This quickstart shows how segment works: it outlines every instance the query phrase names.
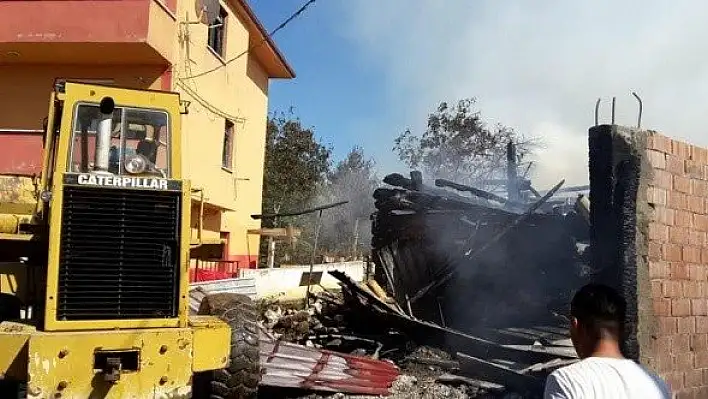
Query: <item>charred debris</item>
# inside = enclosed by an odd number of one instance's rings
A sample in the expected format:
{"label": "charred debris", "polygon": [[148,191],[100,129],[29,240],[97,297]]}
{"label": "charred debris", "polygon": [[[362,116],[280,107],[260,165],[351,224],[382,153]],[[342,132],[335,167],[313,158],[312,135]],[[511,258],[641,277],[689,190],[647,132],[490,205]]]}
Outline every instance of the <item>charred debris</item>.
{"label": "charred debris", "polygon": [[[312,295],[298,311],[276,302],[262,304],[263,325],[273,342],[289,342],[327,354],[312,362],[313,372],[300,382],[264,384],[268,397],[347,397],[352,394],[394,398],[541,397],[547,373],[577,360],[567,332],[567,308],[573,290],[594,278],[589,265],[589,212],[588,187],[564,187],[563,180],[549,190],[536,190],[528,180],[517,177],[511,161],[506,180],[497,181],[505,192],[488,191],[442,179],[426,185],[420,172],[411,172],[409,177],[394,173],[383,178],[387,186],[374,191],[376,211],[372,216],[372,249],[373,273],[359,284],[337,270],[329,273],[340,282],[341,292],[323,291]],[[274,387],[305,388],[310,396],[299,391],[289,392]],[[322,364],[321,359],[342,355],[340,360]]]}
{"label": "charred debris", "polygon": [[[572,290],[593,274],[589,267],[589,199],[576,191],[585,187],[562,187],[564,181],[545,192],[538,192],[528,184],[510,200],[497,194],[439,179],[435,181],[435,187],[424,186],[419,173],[413,172],[410,179],[393,173],[384,179],[392,188],[379,188],[374,194],[377,212],[373,215],[372,255],[376,266],[377,279],[407,311],[409,315],[443,325],[468,331],[489,327],[500,327],[508,324],[557,323],[558,319],[549,309],[564,313]],[[471,196],[465,196],[443,189],[444,187],[466,192]]]}

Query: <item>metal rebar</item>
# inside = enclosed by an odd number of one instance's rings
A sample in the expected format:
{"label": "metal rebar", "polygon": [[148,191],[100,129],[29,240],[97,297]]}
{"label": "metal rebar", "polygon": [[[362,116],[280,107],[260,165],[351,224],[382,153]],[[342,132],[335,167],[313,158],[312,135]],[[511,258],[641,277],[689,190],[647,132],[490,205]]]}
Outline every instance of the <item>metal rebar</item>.
{"label": "metal rebar", "polygon": [[601,98],[598,98],[595,104],[595,109],[594,116],[595,126],[598,126],[599,122],[599,108],[601,100]]}
{"label": "metal rebar", "polygon": [[611,124],[614,125],[615,123],[615,109],[616,99],[614,96],[612,99],[612,103],[611,120]]}
{"label": "metal rebar", "polygon": [[637,94],[636,92],[632,92],[632,95],[637,99],[639,107],[638,115],[637,128],[637,129],[641,129],[641,125],[643,108],[643,103],[641,99]]}

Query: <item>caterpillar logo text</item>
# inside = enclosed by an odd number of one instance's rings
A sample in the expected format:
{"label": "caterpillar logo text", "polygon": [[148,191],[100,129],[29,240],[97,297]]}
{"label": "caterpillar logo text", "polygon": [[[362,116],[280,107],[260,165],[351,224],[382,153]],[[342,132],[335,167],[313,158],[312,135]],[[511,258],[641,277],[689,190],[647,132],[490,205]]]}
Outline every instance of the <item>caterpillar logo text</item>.
{"label": "caterpillar logo text", "polygon": [[77,181],[79,185],[106,186],[126,188],[138,188],[160,190],[168,190],[168,179],[150,178],[128,177],[87,174],[79,174]]}

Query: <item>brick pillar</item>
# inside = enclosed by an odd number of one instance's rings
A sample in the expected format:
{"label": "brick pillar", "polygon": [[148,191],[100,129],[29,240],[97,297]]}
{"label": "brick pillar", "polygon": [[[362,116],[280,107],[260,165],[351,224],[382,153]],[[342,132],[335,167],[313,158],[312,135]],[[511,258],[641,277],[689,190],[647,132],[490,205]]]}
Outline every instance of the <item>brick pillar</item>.
{"label": "brick pillar", "polygon": [[679,398],[708,397],[708,246],[706,234],[708,230],[708,150],[670,139],[653,131],[641,131],[617,126],[601,125],[590,129],[589,133],[593,267],[599,270],[598,279],[621,290],[629,303],[623,346],[626,355],[652,368],[668,381]]}

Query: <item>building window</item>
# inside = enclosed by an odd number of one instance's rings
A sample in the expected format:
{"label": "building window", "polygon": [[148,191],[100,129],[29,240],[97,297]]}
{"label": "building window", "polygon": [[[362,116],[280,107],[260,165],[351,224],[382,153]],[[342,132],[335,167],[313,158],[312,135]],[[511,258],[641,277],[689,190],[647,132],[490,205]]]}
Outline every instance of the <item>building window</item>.
{"label": "building window", "polygon": [[223,144],[222,153],[222,167],[230,171],[232,170],[233,164],[233,153],[234,125],[232,121],[226,120],[225,123],[225,127]]}
{"label": "building window", "polygon": [[224,8],[220,6],[218,16],[214,22],[208,27],[208,46],[217,54],[223,58],[225,55],[225,33],[226,19],[228,14]]}

